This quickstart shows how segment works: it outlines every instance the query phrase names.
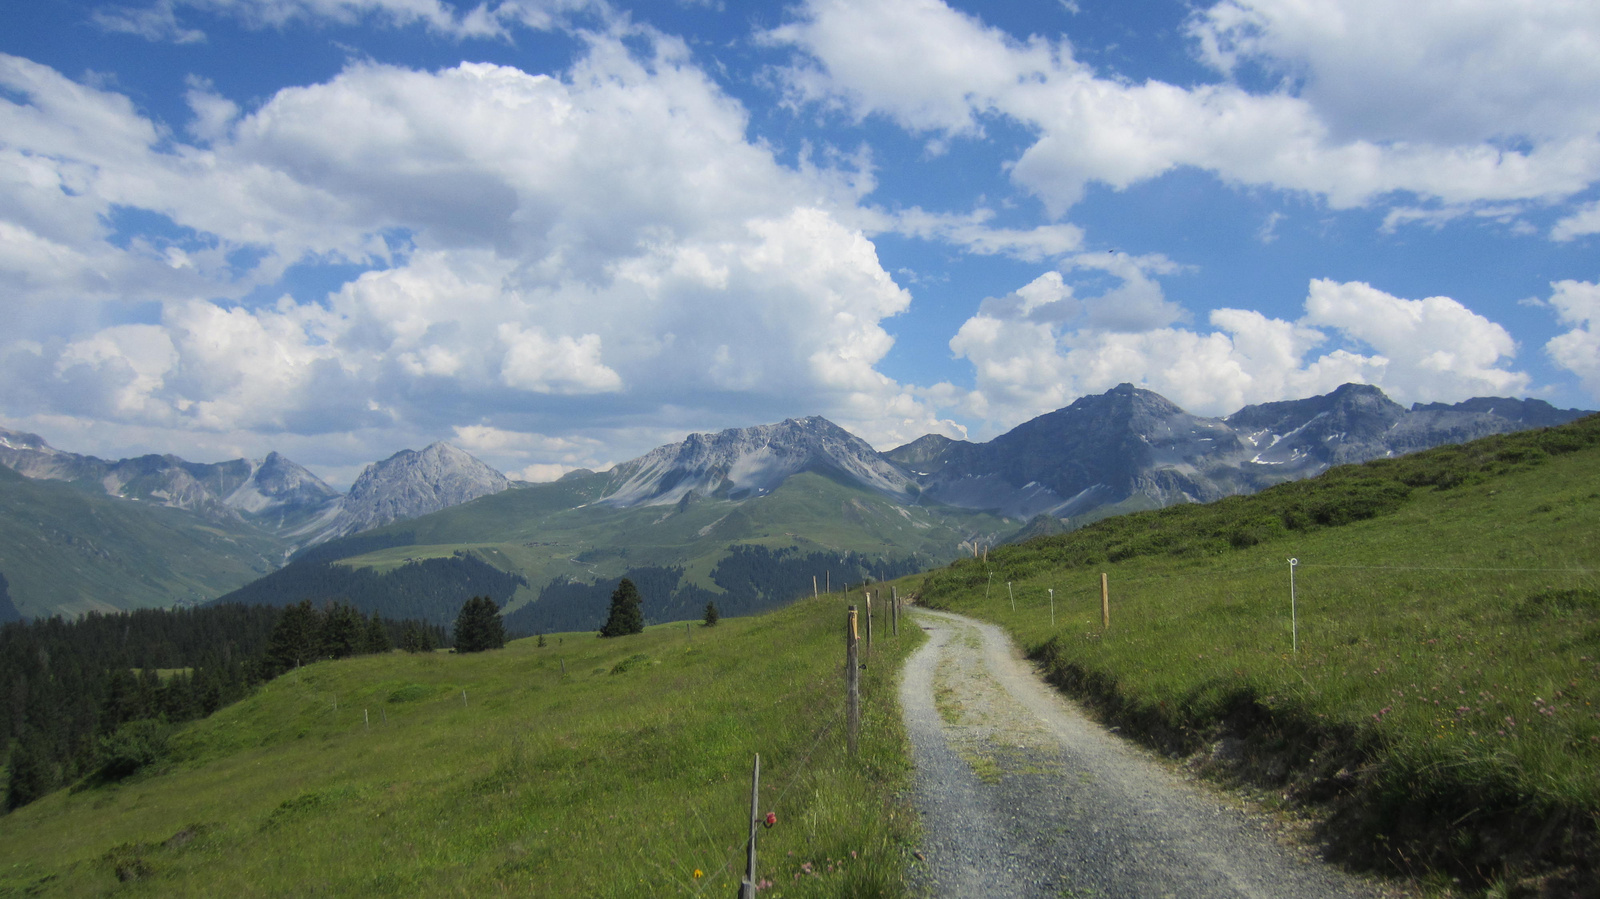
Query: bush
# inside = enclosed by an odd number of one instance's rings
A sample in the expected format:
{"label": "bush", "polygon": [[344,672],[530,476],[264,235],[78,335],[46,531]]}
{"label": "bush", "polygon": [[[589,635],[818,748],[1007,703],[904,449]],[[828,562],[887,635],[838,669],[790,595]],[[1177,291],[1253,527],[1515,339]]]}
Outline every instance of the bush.
{"label": "bush", "polygon": [[108,780],[121,780],[166,758],[168,754],[168,726],[157,720],[145,719],[123,724],[114,734],[101,738],[99,775]]}

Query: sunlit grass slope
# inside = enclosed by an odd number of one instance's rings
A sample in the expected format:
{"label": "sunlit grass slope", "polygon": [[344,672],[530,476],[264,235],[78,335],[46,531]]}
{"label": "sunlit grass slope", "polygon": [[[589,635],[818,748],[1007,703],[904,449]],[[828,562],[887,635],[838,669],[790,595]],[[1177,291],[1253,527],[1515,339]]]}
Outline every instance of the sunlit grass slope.
{"label": "sunlit grass slope", "polygon": [[[1116,722],[1171,751],[1193,752],[1228,734],[1247,737],[1238,759],[1258,782],[1279,785],[1289,797],[1334,804],[1329,834],[1354,858],[1406,870],[1443,869],[1489,882],[1534,868],[1579,882],[1593,875],[1596,817],[1600,808],[1600,418],[1559,429],[1516,435],[1343,470],[1244,499],[1137,515],[994,552],[927,576],[925,601],[1004,623],[1071,690],[1089,698]],[[1109,575],[1111,627],[1101,624],[1100,572]],[[1297,559],[1292,610],[1289,559]]]}
{"label": "sunlit grass slope", "polygon": [[919,628],[903,626],[897,641],[882,626],[863,683],[863,736],[858,758],[845,754],[842,671],[845,600],[835,595],[711,627],[665,625],[635,636],[600,640],[592,634],[551,635],[545,648],[528,639],[481,655],[392,655],[320,663],[283,676],[250,698],[180,732],[177,761],[166,772],[116,786],[58,793],[0,819],[0,895],[259,896],[362,896],[513,895],[601,897],[732,895],[744,867],[752,756],[761,754],[761,811],[775,811],[779,823],[760,837],[760,873],[775,884],[763,896],[899,896],[915,821],[901,797],[910,773],[893,687],[900,660],[921,638]]}
{"label": "sunlit grass slope", "polygon": [[1022,525],[992,514],[939,506],[909,506],[809,471],[793,476],[770,494],[738,502],[705,498],[680,508],[670,505],[619,509],[589,502],[598,496],[601,474],[510,490],[363,534],[363,540],[392,534],[402,544],[346,557],[343,564],[387,571],[419,558],[447,557],[458,551],[470,552],[496,567],[524,576],[530,584],[509,598],[497,598],[508,611],[536,597],[540,589],[559,576],[588,582],[625,575],[629,568],[641,566],[684,567],[687,580],[717,590],[709,574],[733,544],[752,543],[778,548],[795,547],[801,552],[852,552],[890,559],[912,558],[929,567],[962,553],[965,541],[992,542]]}

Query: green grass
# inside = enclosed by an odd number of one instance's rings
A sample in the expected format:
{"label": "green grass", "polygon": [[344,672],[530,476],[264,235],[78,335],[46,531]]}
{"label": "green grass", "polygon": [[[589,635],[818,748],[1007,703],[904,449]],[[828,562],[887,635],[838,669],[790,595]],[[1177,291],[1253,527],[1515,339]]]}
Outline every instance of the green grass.
{"label": "green grass", "polygon": [[8,581],[10,597],[23,615],[31,618],[169,606],[176,602],[201,602],[232,590],[272,570],[280,561],[286,542],[247,525],[223,525],[183,510],[107,496],[96,489],[54,481],[30,480],[0,465],[0,570]]}
{"label": "green grass", "polygon": [[738,502],[705,498],[680,511],[672,505],[618,509],[593,503],[610,475],[599,474],[510,490],[368,533],[406,534],[406,545],[350,556],[342,564],[388,571],[413,558],[447,557],[458,550],[472,551],[489,564],[527,577],[530,588],[518,590],[505,606],[507,612],[536,597],[539,590],[558,576],[590,581],[623,575],[631,566],[683,566],[687,580],[714,589],[710,573],[736,542],[798,549],[801,553],[854,551],[870,557],[915,558],[930,566],[958,556],[965,540],[993,541],[1016,530],[1022,524],[987,513],[936,506],[904,506],[888,498],[810,472],[795,475],[770,494]]}
{"label": "green grass", "polygon": [[178,759],[163,772],[111,786],[59,792],[0,819],[0,895],[258,896],[519,895],[594,897],[731,895],[743,870],[752,756],[761,753],[761,812],[776,811],[780,823],[760,836],[760,874],[775,884],[764,897],[904,896],[905,859],[915,838],[915,818],[904,801],[910,770],[894,690],[900,660],[922,639],[919,628],[904,628],[898,641],[881,636],[863,683],[863,732],[859,757],[846,756],[841,673],[844,600],[835,596],[801,602],[764,616],[724,620],[715,628],[664,625],[633,637],[599,640],[591,634],[548,635],[546,648],[528,639],[482,655],[392,655],[319,663],[279,678],[246,700],[180,731],[173,740]]}
{"label": "green grass", "polygon": [[[1481,878],[1538,869],[1556,874],[1594,864],[1594,821],[1600,810],[1600,424],[1591,419],[1572,426],[1344,470],[1248,498],[1138,515],[991,553],[927,576],[923,601],[1000,622],[1050,668],[1054,680],[1096,705],[1106,716],[1171,752],[1193,752],[1226,732],[1247,735],[1252,778],[1333,810],[1328,835],[1359,863],[1415,873],[1432,867]],[[1101,627],[1099,576],[1109,574],[1112,626]],[[1289,558],[1297,558],[1295,620],[1291,620]],[[1049,589],[1055,589],[1055,627],[1050,627]]]}

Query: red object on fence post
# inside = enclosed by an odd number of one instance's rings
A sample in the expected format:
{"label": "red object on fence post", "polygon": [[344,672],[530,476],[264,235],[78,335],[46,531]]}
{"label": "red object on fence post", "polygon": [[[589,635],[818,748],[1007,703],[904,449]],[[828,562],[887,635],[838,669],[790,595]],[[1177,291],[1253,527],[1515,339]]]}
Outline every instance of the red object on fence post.
{"label": "red object on fence post", "polygon": [[858,748],[858,736],[860,724],[858,643],[859,639],[857,624],[857,606],[851,605],[848,609],[846,640],[847,719],[848,751],[851,756],[856,756]]}
{"label": "red object on fence post", "polygon": [[747,847],[747,867],[745,876],[740,885],[739,899],[756,899],[757,843],[757,830],[760,819],[759,808],[759,791],[760,769],[759,754],[755,754],[753,764],[749,840]]}

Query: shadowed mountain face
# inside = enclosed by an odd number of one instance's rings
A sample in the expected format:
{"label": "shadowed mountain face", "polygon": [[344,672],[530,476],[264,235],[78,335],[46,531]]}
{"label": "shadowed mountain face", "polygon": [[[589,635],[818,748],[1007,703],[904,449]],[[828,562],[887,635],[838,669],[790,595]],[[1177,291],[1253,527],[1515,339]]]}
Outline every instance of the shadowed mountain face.
{"label": "shadowed mountain face", "polygon": [[914,470],[926,498],[961,507],[994,509],[1026,519],[1042,513],[1069,518],[1183,502],[1203,502],[1317,474],[1331,466],[1406,453],[1494,434],[1568,422],[1588,413],[1556,409],[1538,400],[1474,399],[1456,405],[1419,404],[1408,411],[1370,385],[1347,384],[1326,395],[1299,400],[1248,406],[1221,420],[1190,415],[1158,394],[1123,384],[1102,395],[1082,398],[1065,408],[1036,418],[984,445],[926,437],[884,455]]}

